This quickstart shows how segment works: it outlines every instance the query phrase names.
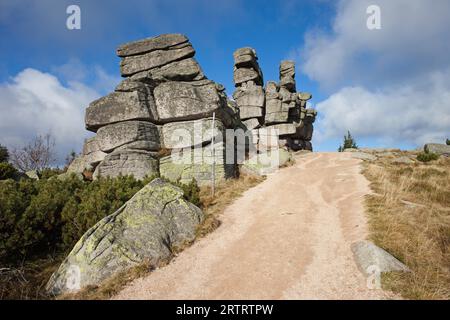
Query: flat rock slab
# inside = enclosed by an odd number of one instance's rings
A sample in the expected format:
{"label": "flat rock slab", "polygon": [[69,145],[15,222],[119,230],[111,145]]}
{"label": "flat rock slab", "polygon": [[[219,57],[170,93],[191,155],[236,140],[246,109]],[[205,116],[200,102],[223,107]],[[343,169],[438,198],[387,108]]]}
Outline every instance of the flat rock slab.
{"label": "flat rock slab", "polygon": [[97,133],[96,140],[101,151],[106,152],[110,152],[117,148],[127,144],[139,141],[143,143],[141,149],[152,151],[156,151],[160,149],[160,135],[158,127],[153,123],[141,121],[125,121],[127,122],[122,122],[105,126],[99,129]]}
{"label": "flat rock slab", "polygon": [[378,158],[377,157],[371,154],[357,151],[351,153],[353,158],[370,161],[374,161]]}
{"label": "flat rock slab", "polygon": [[177,45],[188,42],[188,38],[184,35],[180,34],[164,34],[156,37],[148,38],[144,39],[123,44],[118,47],[117,52],[117,56],[122,57],[136,55],[158,50],[166,49],[171,47]]}
{"label": "flat rock slab", "polygon": [[129,79],[133,80],[142,81],[146,81],[150,79],[155,83],[169,81],[190,81],[206,79],[201,68],[197,61],[193,58],[188,58],[179,61],[175,61],[163,66],[149,70],[139,72],[131,76]]}
{"label": "flat rock slab", "polygon": [[150,111],[156,107],[151,96],[139,91],[133,91],[131,92],[114,92],[92,102],[86,110],[85,119],[86,128],[91,131],[96,132],[101,127],[113,123],[130,120],[142,120],[153,121],[157,117]]}
{"label": "flat rock slab", "polygon": [[174,61],[180,60],[184,58],[189,58],[195,56],[195,51],[192,46],[188,42],[185,45],[179,48],[175,48],[168,50],[158,50],[149,52],[141,55],[133,56],[127,56],[122,59],[120,66],[121,75],[125,77],[130,76],[139,72],[149,70],[158,67],[160,67]]}
{"label": "flat rock slab", "polygon": [[375,269],[380,272],[391,272],[395,271],[404,272],[410,272],[409,268],[401,262],[386,251],[372,243],[373,242],[363,240],[352,244],[351,249],[354,255],[355,260],[361,272],[367,275],[369,275],[373,273]]}
{"label": "flat rock slab", "polygon": [[224,102],[221,98],[214,82],[207,80],[193,82],[167,82],[161,84],[154,89],[154,94],[159,120],[165,123],[174,121],[189,120],[195,120],[211,116],[214,111],[223,107]]}
{"label": "flat rock slab", "polygon": [[147,176],[151,176],[159,173],[159,165],[156,152],[152,152],[141,150],[137,150],[119,149],[108,155],[105,158],[96,168],[94,172],[93,178],[96,179],[100,177],[113,177],[131,175],[140,180],[145,178]]}
{"label": "flat rock slab", "polygon": [[57,271],[53,274],[46,287],[49,292],[56,294],[73,291],[89,285],[97,285],[115,273],[126,269],[148,260],[154,264],[171,256],[172,246],[179,246],[194,239],[197,226],[203,221],[204,215],[199,208],[185,200],[181,189],[159,179],[155,179],[138,192],[123,206],[115,212],[100,221],[87,231],[77,243]]}
{"label": "flat rock slab", "polygon": [[194,146],[201,146],[211,141],[213,132],[214,130],[214,136],[217,140],[220,134],[220,139],[225,139],[224,132],[225,134],[225,128],[223,124],[220,120],[216,120],[213,122],[212,118],[206,118],[197,120],[174,122],[163,125],[160,130],[161,134],[161,147],[169,149],[178,148],[184,148]]}

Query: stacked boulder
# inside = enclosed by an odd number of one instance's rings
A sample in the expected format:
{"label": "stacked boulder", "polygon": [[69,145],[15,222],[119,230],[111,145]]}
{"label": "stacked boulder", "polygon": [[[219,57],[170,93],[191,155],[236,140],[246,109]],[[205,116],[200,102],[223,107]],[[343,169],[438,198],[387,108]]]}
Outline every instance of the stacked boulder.
{"label": "stacked boulder", "polygon": [[311,142],[313,130],[313,123],[317,114],[315,110],[306,108],[306,102],[312,98],[311,94],[296,91],[295,72],[295,62],[287,60],[282,61],[279,68],[280,82],[268,81],[264,90],[262,83],[262,73],[257,62],[256,53],[254,49],[246,47],[234,51],[234,81],[237,88],[233,96],[239,111],[240,118],[248,130],[252,130],[253,143],[258,151],[262,151],[282,147],[294,150],[312,150]]}
{"label": "stacked boulder", "polygon": [[[238,120],[234,110],[229,107],[223,86],[207,79],[194,57],[195,51],[186,36],[179,34],[168,34],[120,45],[116,53],[121,59],[120,70],[124,80],[116,87],[114,92],[91,103],[86,111],[85,122],[87,130],[95,132],[96,136],[86,140],[81,157],[74,162],[69,171],[94,171],[94,179],[103,176],[133,175],[139,179],[148,176],[160,174],[184,182],[195,179],[201,184],[210,174],[213,166],[194,166],[194,161],[201,164],[211,162],[211,129],[218,135],[228,128],[233,128]],[[234,175],[235,167],[226,168],[224,161],[226,151],[221,143],[214,148],[217,178]],[[171,156],[173,150],[181,150],[183,161],[174,162]],[[196,155],[194,159],[194,147],[201,149]],[[216,117],[214,123],[211,119],[214,112]]]}
{"label": "stacked boulder", "polygon": [[260,127],[264,119],[264,114],[265,96],[263,86],[263,75],[258,63],[258,59],[255,50],[251,48],[246,47],[236,50],[233,55],[234,59],[234,81],[236,89],[233,95],[233,97],[239,109],[239,116],[247,130],[252,130]]}

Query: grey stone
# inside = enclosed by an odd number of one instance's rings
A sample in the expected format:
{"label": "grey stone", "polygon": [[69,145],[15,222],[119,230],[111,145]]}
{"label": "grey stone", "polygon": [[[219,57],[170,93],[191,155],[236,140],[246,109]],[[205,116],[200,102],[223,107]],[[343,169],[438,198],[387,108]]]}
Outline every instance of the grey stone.
{"label": "grey stone", "polygon": [[53,294],[59,294],[83,288],[89,285],[97,285],[114,274],[139,264],[147,260],[152,264],[157,265],[159,261],[169,259],[172,255],[173,247],[181,246],[195,238],[197,226],[204,220],[204,215],[199,208],[185,200],[181,189],[159,179],[155,179],[138,192],[123,206],[115,212],[101,220],[86,232],[76,244],[70,253],[50,279],[46,286],[47,291]]}
{"label": "grey stone", "polygon": [[142,179],[147,176],[151,176],[157,174],[159,169],[158,166],[157,153],[141,150],[137,150],[119,149],[108,155],[105,158],[96,168],[94,172],[93,178],[97,179],[100,177],[116,177],[120,175],[124,176],[127,175],[131,175],[138,179]]}
{"label": "grey stone", "polygon": [[158,127],[153,123],[141,121],[127,121],[105,126],[98,130],[96,140],[101,151],[105,152],[109,152],[123,145],[138,141],[145,143],[146,147],[141,149],[152,151],[157,151],[160,147],[160,139]]}
{"label": "grey stone", "polygon": [[265,128],[270,129],[274,129],[278,130],[280,136],[284,135],[288,135],[293,134],[296,132],[296,126],[292,123],[280,123],[282,124],[277,124],[268,126]]}
{"label": "grey stone", "polygon": [[175,61],[163,66],[149,70],[139,72],[135,74],[130,77],[131,80],[147,81],[151,78],[151,82],[158,84],[162,82],[169,81],[188,81],[201,80],[206,78],[202,70],[197,61],[193,58],[189,58],[179,61]]}
{"label": "grey stone", "polygon": [[263,108],[257,107],[240,107],[239,110],[239,115],[241,120],[244,120],[252,118],[258,118],[263,116]]}
{"label": "grey stone", "polygon": [[223,124],[220,120],[215,120],[213,124],[212,118],[207,118],[198,120],[175,122],[166,124],[161,127],[161,147],[169,149],[176,148],[185,148],[187,147],[203,145],[211,141],[213,128],[214,128],[214,133],[215,139],[224,139],[225,128]]}
{"label": "grey stone", "polygon": [[92,171],[92,166],[87,160],[85,156],[79,156],[72,161],[68,167],[66,173],[70,174],[71,173],[75,173],[75,174],[79,173],[83,173],[86,170],[90,171],[91,169]]}
{"label": "grey stone", "polygon": [[244,88],[240,87],[233,93],[233,97],[237,103],[238,107],[258,107],[262,108],[264,106],[265,96],[262,86],[258,86],[253,86]]}
{"label": "grey stone", "polygon": [[410,158],[405,156],[401,156],[403,157],[398,157],[391,160],[392,163],[401,164],[411,164],[415,162]]}
{"label": "grey stone", "polygon": [[184,43],[188,42],[188,38],[181,34],[164,34],[156,37],[148,38],[144,39],[123,44],[118,47],[117,52],[117,56],[122,57],[134,55],[141,54],[157,50],[167,49],[174,46]]}
{"label": "grey stone", "polygon": [[142,55],[134,56],[127,56],[123,58],[120,65],[121,75],[125,77],[130,76],[139,72],[148,70],[168,64],[168,63],[183,59],[192,57],[195,55],[195,51],[191,45],[188,42],[184,47],[168,50],[158,50],[149,52]]}
{"label": "grey stone", "polygon": [[36,180],[40,180],[39,174],[38,174],[37,170],[28,170],[30,171],[26,171],[25,174],[28,178]]}
{"label": "grey stone", "polygon": [[216,182],[229,178],[235,177],[237,168],[234,160],[228,165],[226,159],[226,151],[224,142],[214,144],[214,158],[211,144],[198,148],[189,148],[178,150],[175,154],[173,151],[170,156],[164,157],[160,159],[160,172],[161,176],[172,181],[179,181],[183,183],[188,183],[194,178],[199,185],[210,185],[212,180],[212,169],[214,161]]}
{"label": "grey stone", "polygon": [[213,112],[223,107],[226,102],[219,94],[214,82],[207,80],[193,82],[165,82],[156,87],[154,91],[154,95],[159,119],[164,123],[185,120],[194,120],[211,116]]}
{"label": "grey stone", "polygon": [[273,150],[268,150],[267,152],[254,155],[244,162],[241,169],[244,173],[260,176],[265,176],[275,172],[288,163],[288,162],[293,160],[292,154],[288,151],[283,149],[277,149]]}
{"label": "grey stone", "polygon": [[299,92],[298,95],[299,99],[303,101],[307,101],[311,99],[312,97],[311,93],[305,92]]}
{"label": "grey stone", "polygon": [[424,144],[424,151],[427,153],[434,153],[440,155],[450,156],[450,146],[445,144],[428,143],[430,144]]}
{"label": "grey stone", "polygon": [[377,157],[371,154],[366,153],[362,152],[352,152],[352,157],[358,159],[370,161],[374,161],[378,158]]}
{"label": "grey stone", "polygon": [[367,276],[373,274],[373,272],[391,272],[395,271],[402,272],[410,272],[409,268],[401,262],[386,251],[369,241],[359,241],[352,244],[351,247],[357,265],[361,272]]}
{"label": "grey stone", "polygon": [[247,130],[252,130],[258,128],[260,125],[260,123],[258,119],[256,118],[250,118],[252,119],[244,120],[243,123]]}
{"label": "grey stone", "polygon": [[235,68],[234,73],[234,82],[236,86],[238,86],[243,83],[249,81],[253,81],[257,84],[261,86],[263,81],[261,72],[259,72],[256,70],[252,68]]}
{"label": "grey stone", "polygon": [[295,76],[295,62],[291,60],[284,60],[280,62],[279,72],[280,74],[280,78],[287,76],[294,78]]}
{"label": "grey stone", "polygon": [[85,121],[87,130],[95,132],[101,127],[110,124],[128,120],[142,120],[153,121],[157,119],[157,115],[155,115],[155,104],[151,96],[139,91],[134,91],[130,92],[114,92],[106,96],[92,102],[86,110]]}

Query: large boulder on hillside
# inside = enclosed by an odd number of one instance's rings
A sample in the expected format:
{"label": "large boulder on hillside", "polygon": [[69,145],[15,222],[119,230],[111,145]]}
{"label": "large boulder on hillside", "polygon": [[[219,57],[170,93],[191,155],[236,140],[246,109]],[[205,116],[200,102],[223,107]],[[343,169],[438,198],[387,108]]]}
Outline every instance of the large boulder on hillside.
{"label": "large boulder on hillside", "polygon": [[157,50],[142,54],[139,55],[127,56],[122,59],[120,66],[121,75],[125,77],[144,71],[163,66],[169,63],[186,58],[190,58],[195,55],[195,51],[190,43],[182,43],[184,44],[177,45],[164,50]]}
{"label": "large boulder on hillside", "polygon": [[158,128],[159,127],[152,123],[143,121],[127,121],[104,126],[97,131],[96,142],[102,152],[110,152],[119,147],[136,142],[140,142],[141,147],[137,149],[141,149],[151,151],[156,151],[160,149],[160,137]]}
{"label": "large boulder on hillside", "polygon": [[94,180],[100,177],[116,177],[120,175],[124,176],[127,175],[131,175],[138,179],[142,179],[146,177],[158,174],[159,170],[159,166],[157,158],[157,153],[143,150],[129,149],[119,149],[109,154],[105,158],[96,168],[93,175]]}
{"label": "large boulder on hillside", "polygon": [[430,143],[424,145],[424,151],[428,153],[434,153],[440,155],[450,156],[450,145],[442,144]]}
{"label": "large boulder on hillside", "polygon": [[155,179],[138,192],[123,206],[115,212],[101,220],[84,234],[58,269],[52,276],[47,284],[46,289],[53,294],[59,294],[76,290],[89,285],[97,285],[114,274],[148,260],[153,264],[170,257],[173,247],[181,246],[195,238],[196,228],[204,220],[204,215],[199,208],[185,200],[181,189],[159,179]]}
{"label": "large boulder on hillside", "polygon": [[165,124],[160,128],[161,142],[161,147],[166,149],[181,148],[204,145],[211,141],[213,132],[213,130],[215,139],[225,139],[225,128],[223,124],[220,120],[215,120],[214,123],[211,117],[197,120],[174,122]]}
{"label": "large boulder on hillside", "polygon": [[[155,120],[155,105],[151,95],[144,93],[146,92],[135,90],[137,91],[125,92],[114,92],[92,102],[86,110],[85,119],[86,129],[95,132],[101,127],[113,123],[130,120],[144,120],[151,121]],[[142,83],[140,86],[144,86]]]}
{"label": "large boulder on hillside", "polygon": [[154,89],[154,94],[159,120],[164,123],[185,120],[195,120],[211,116],[213,112],[224,107],[225,101],[221,96],[216,84],[208,80],[191,82],[166,82],[159,85]]}

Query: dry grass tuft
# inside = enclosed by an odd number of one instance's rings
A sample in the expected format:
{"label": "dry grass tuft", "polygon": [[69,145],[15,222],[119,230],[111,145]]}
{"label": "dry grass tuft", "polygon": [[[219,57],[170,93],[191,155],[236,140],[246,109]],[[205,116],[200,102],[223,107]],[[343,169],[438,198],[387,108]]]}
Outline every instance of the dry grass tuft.
{"label": "dry grass tuft", "polygon": [[371,183],[371,188],[375,193],[366,198],[371,238],[378,245],[384,248],[409,266],[413,272],[400,274],[396,273],[386,274],[383,278],[383,284],[389,289],[402,294],[405,298],[416,299],[450,299],[450,159],[442,157],[438,160],[427,163],[401,164],[393,164],[385,157],[365,165],[364,173]]}

